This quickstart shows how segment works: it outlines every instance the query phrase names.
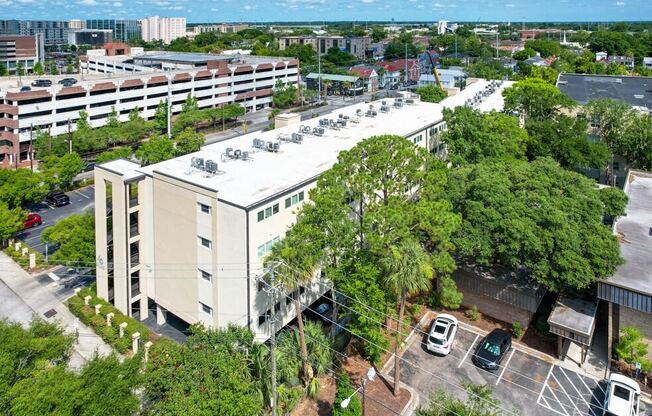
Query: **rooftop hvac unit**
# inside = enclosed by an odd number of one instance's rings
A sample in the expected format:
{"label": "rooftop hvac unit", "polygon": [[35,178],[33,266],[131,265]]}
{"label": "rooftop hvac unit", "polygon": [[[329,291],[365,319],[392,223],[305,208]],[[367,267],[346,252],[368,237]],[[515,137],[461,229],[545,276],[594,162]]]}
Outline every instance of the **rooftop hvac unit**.
{"label": "rooftop hvac unit", "polygon": [[382,105],[384,106],[381,106],[380,111],[384,113],[389,113],[390,111],[390,107],[386,105]]}
{"label": "rooftop hvac unit", "polygon": [[339,114],[339,119],[346,120],[348,120],[350,117],[347,115]]}
{"label": "rooftop hvac unit", "polygon": [[371,109],[367,111],[365,115],[368,117],[375,117],[377,116],[377,112],[374,110]]}
{"label": "rooftop hvac unit", "polygon": [[411,105],[413,105],[415,101],[413,100],[415,99],[407,99],[405,100],[406,104]]}
{"label": "rooftop hvac unit", "polygon": [[393,105],[396,108],[401,108],[403,107],[403,103],[399,101],[395,101]]}
{"label": "rooftop hvac unit", "polygon": [[328,127],[335,130],[339,129],[339,125],[333,120],[329,120],[329,124]]}
{"label": "rooftop hvac unit", "polygon": [[250,160],[249,152],[247,151],[242,151],[241,156],[241,160],[246,161]]}
{"label": "rooftop hvac unit", "polygon": [[363,110],[361,109],[357,109],[356,111],[356,115],[360,117],[361,116],[363,115]]}
{"label": "rooftop hvac unit", "polygon": [[233,158],[233,148],[229,148],[231,147],[227,148],[226,147],[225,155],[229,158]]}
{"label": "rooftop hvac unit", "polygon": [[205,164],[205,171],[209,173],[213,174],[217,173],[218,169],[218,164],[212,160],[207,160]]}
{"label": "rooftop hvac unit", "polygon": [[349,121],[356,124],[360,122],[360,119],[357,117],[351,117]]}
{"label": "rooftop hvac unit", "polygon": [[312,134],[316,136],[323,136],[325,132],[324,128],[322,127],[316,127],[312,129]]}
{"label": "rooftop hvac unit", "polygon": [[254,139],[253,140],[253,147],[257,149],[265,149],[265,142],[261,139],[256,138]]}
{"label": "rooftop hvac unit", "polygon": [[319,125],[322,126],[328,126],[329,124],[329,120],[327,119],[320,119],[319,121]]}
{"label": "rooftop hvac unit", "polygon": [[243,152],[239,149],[238,149],[233,152],[233,158],[238,159],[241,157],[242,153]]}
{"label": "rooftop hvac unit", "polygon": [[382,102],[381,100],[381,105],[384,106],[388,105],[387,104],[387,103],[384,99]]}
{"label": "rooftop hvac unit", "polygon": [[276,153],[280,150],[280,146],[279,143],[275,143],[270,141],[268,141],[266,147],[266,149],[267,151]]}
{"label": "rooftop hvac unit", "polygon": [[400,103],[403,102],[403,99],[399,97],[400,98],[396,98],[395,101]]}
{"label": "rooftop hvac unit", "polygon": [[343,128],[344,127],[348,126],[347,125],[348,118],[346,119],[339,119],[337,122],[338,126]]}
{"label": "rooftop hvac unit", "polygon": [[308,126],[301,125],[299,129],[300,133],[305,134],[311,134],[311,128],[312,127]]}
{"label": "rooftop hvac unit", "polygon": [[192,157],[191,160],[191,165],[192,167],[197,169],[204,170],[204,159],[202,158],[196,157]]}
{"label": "rooftop hvac unit", "polygon": [[302,143],[303,139],[303,135],[299,133],[292,133],[291,140],[292,142],[297,143]]}

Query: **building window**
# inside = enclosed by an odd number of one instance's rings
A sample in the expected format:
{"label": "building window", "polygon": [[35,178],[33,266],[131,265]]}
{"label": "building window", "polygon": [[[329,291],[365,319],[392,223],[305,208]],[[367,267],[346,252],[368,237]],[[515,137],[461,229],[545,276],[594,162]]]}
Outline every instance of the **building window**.
{"label": "building window", "polygon": [[200,242],[202,246],[203,246],[210,249],[211,247],[211,241],[203,237],[199,237]]}
{"label": "building window", "polygon": [[279,212],[279,205],[278,203],[259,211],[258,210],[257,217],[258,222],[259,222],[276,214]]}
{"label": "building window", "polygon": [[270,240],[259,246],[258,245],[257,251],[258,257],[261,258],[265,256],[269,253],[271,252],[273,246],[276,242],[280,241],[280,237],[278,236]]}
{"label": "building window", "polygon": [[200,305],[203,312],[211,316],[212,316],[213,312],[213,309],[207,305],[201,302],[199,302]]}
{"label": "building window", "polygon": [[209,273],[203,270],[199,269],[199,270],[201,274],[202,279],[207,280],[205,281],[211,282],[212,280],[212,275]]}
{"label": "building window", "polygon": [[211,215],[211,208],[210,206],[205,204],[200,203],[198,204],[201,212],[207,214]]}
{"label": "building window", "polygon": [[130,207],[134,207],[139,204],[138,203],[138,184],[137,182],[133,182],[129,184],[129,205]]}
{"label": "building window", "polygon": [[289,197],[285,199],[285,208],[288,208],[304,200],[304,192],[302,191]]}
{"label": "building window", "polygon": [[264,324],[268,319],[270,316],[271,315],[270,310],[267,310],[266,312],[258,316],[258,326],[260,326]]}

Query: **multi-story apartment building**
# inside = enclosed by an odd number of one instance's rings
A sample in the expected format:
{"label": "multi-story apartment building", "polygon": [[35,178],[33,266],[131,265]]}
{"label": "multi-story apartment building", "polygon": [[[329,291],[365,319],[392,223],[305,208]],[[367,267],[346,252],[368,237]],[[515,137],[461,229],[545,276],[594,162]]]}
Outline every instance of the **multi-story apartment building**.
{"label": "multi-story apartment building", "polygon": [[24,36],[10,35],[4,36],[0,35],[0,64],[6,68],[10,74],[15,74],[21,65],[25,73],[29,72],[33,69],[34,64],[42,60],[43,56],[43,40],[42,35],[38,34],[34,36]]}
{"label": "multi-story apartment building", "polygon": [[197,25],[192,28],[193,33],[196,34],[208,32],[227,33],[235,33],[249,28],[249,25],[243,24],[224,24],[206,25]]}
{"label": "multi-story apartment building", "polygon": [[311,45],[313,49],[322,55],[326,54],[331,47],[336,47],[341,50],[347,51],[359,59],[364,59],[368,50],[370,49],[371,39],[365,36],[354,37],[332,36],[289,36],[279,38],[279,49],[284,50],[294,44]]}
{"label": "multi-story apartment building", "polygon": [[[0,83],[0,166],[9,167],[29,165],[30,130],[40,129],[49,131],[53,135],[66,133],[79,117],[81,109],[88,113],[90,124],[94,127],[104,126],[113,107],[117,111],[121,120],[126,120],[130,111],[137,108],[143,118],[152,118],[159,103],[170,98],[173,113],[180,112],[182,104],[190,93],[197,98],[200,109],[233,102],[240,103],[248,112],[271,106],[273,93],[272,89],[277,81],[294,84],[298,82],[299,62],[295,59],[262,57],[239,57],[203,54],[204,65],[187,67],[191,69],[162,71],[155,68],[143,68],[132,65],[120,70],[121,60],[112,61],[106,57],[86,57],[83,62],[84,72],[91,72],[72,87],[64,87],[56,82],[58,78],[70,77],[70,75],[51,77],[54,86],[44,88],[34,87],[29,92],[22,92],[16,87],[18,79],[6,79]],[[117,69],[107,71],[113,74],[102,73],[113,62]],[[197,62],[201,55],[191,54],[191,62]],[[179,54],[179,59],[186,54]]]}
{"label": "multi-story apartment building", "polygon": [[68,44],[77,46],[79,45],[102,46],[105,44],[112,42],[112,30],[88,29],[69,29]]}
{"label": "multi-story apartment building", "polygon": [[[270,336],[270,314],[279,313],[283,326],[296,315],[290,298],[280,297],[274,305],[258,277],[264,274],[263,263],[273,244],[283,238],[289,226],[295,221],[297,211],[307,200],[320,175],[335,164],[339,153],[374,135],[393,134],[404,136],[416,144],[442,156],[446,151],[438,136],[445,127],[442,109],[465,104],[468,99],[487,88],[488,82],[480,80],[461,93],[439,104],[423,103],[416,98],[359,104],[340,109],[323,117],[265,132],[256,132],[207,146],[195,153],[145,167],[126,160],[111,161],[95,169],[95,210],[98,295],[109,300],[123,312],[145,319],[155,304],[159,324],[170,313],[188,323],[200,322],[213,327],[222,327],[232,323],[249,327],[261,342]],[[316,273],[315,279],[289,296],[299,296],[303,305],[310,305],[330,288]],[[500,86],[484,103],[493,109],[500,109],[503,103]],[[336,125],[338,120],[348,120],[337,128],[323,127],[327,118],[329,127]]]}
{"label": "multi-story apartment building", "polygon": [[85,20],[73,19],[68,22],[69,23],[68,27],[70,28],[68,29],[86,29],[86,22]]}
{"label": "multi-story apartment building", "polygon": [[68,35],[69,23],[66,21],[30,21],[8,20],[0,20],[0,35],[13,35],[30,36],[41,35],[45,46],[66,44],[68,40]]}
{"label": "multi-story apartment building", "polygon": [[139,20],[117,19],[91,19],[86,21],[86,29],[101,29],[112,30],[114,41],[127,42],[134,39],[141,39],[141,26]]}
{"label": "multi-story apartment building", "polygon": [[152,16],[141,20],[142,34],[142,39],[148,42],[156,40],[162,40],[164,44],[168,44],[175,39],[183,37],[186,35],[186,18],[168,18],[156,16]]}

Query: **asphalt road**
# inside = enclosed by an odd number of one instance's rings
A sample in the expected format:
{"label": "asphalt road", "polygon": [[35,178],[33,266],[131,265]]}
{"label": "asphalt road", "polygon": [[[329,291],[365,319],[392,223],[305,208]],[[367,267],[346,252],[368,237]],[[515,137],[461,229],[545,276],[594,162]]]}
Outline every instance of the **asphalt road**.
{"label": "asphalt road", "polygon": [[95,280],[95,274],[93,268],[74,268],[65,266],[61,266],[49,272],[38,275],[34,278],[43,286],[50,287],[52,294],[59,300],[63,302],[74,295],[74,289],[90,286]]}
{"label": "asphalt road", "polygon": [[87,187],[65,193],[70,197],[70,204],[60,207],[54,207],[49,205],[44,202],[30,205],[26,207],[28,211],[37,213],[41,216],[43,221],[42,225],[26,230],[19,232],[16,237],[25,242],[39,252],[46,255],[46,246],[41,240],[41,235],[44,229],[73,214],[79,214],[93,209],[94,203],[94,186]]}

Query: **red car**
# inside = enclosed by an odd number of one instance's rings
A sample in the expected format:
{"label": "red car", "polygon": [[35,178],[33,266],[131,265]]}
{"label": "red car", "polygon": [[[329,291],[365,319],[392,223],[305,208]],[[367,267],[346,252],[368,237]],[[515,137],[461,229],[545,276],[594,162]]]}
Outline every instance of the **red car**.
{"label": "red car", "polygon": [[27,217],[24,221],[24,229],[28,229],[42,224],[42,219],[40,215],[35,213],[29,213]]}

